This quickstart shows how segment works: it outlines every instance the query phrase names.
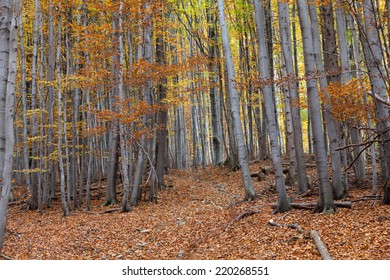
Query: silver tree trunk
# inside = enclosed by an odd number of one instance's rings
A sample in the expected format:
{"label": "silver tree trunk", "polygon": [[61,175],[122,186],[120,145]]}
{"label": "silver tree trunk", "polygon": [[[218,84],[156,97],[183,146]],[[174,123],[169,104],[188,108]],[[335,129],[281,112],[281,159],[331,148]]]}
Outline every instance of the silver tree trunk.
{"label": "silver tree trunk", "polygon": [[[17,52],[17,38],[16,17],[12,10],[18,10],[18,3],[14,3],[15,7],[7,1],[0,1],[1,6],[2,16],[8,20],[5,23],[5,29],[1,28],[1,32],[8,33],[8,40],[4,41],[0,41],[0,44],[8,43],[8,56],[7,63],[3,62],[0,66],[0,71],[5,72],[2,68],[5,67],[7,72],[8,72],[6,80],[7,82],[6,87],[1,89],[6,91],[0,93],[1,95],[5,97],[5,106],[6,110],[4,114],[4,121],[5,149],[3,158],[4,162],[3,168],[1,171],[2,185],[0,197],[0,254],[2,249],[6,229],[7,209],[12,187],[12,174],[13,158],[15,138],[14,131],[15,97],[16,70],[17,70],[16,62]],[[6,36],[2,38],[7,38],[7,34],[0,34]]]}
{"label": "silver tree trunk", "polygon": [[289,4],[286,2],[279,2],[278,4],[280,33],[282,53],[286,70],[286,76],[288,84],[289,93],[293,126],[293,133],[297,165],[297,174],[298,192],[301,193],[306,192],[308,188],[308,182],[306,168],[306,163],[303,146],[302,131],[301,119],[299,101],[299,95],[297,89],[297,85],[296,76],[294,72],[292,57],[292,43],[290,31],[290,27]]}
{"label": "silver tree trunk", "polygon": [[253,199],[256,197],[251,179],[248,162],[248,157],[243,134],[243,130],[240,116],[240,112],[239,95],[236,88],[236,81],[235,72],[230,45],[230,41],[228,33],[228,30],[225,18],[224,7],[224,0],[218,0],[218,9],[219,19],[222,37],[223,47],[228,76],[228,85],[230,98],[233,123],[234,133],[237,143],[238,155],[242,178],[245,190],[246,199]]}
{"label": "silver tree trunk", "polygon": [[278,204],[275,212],[283,212],[287,211],[291,208],[288,201],[285,185],[281,156],[281,152],[278,137],[278,128],[276,120],[275,107],[275,101],[273,97],[271,84],[270,81],[271,77],[269,69],[270,65],[268,47],[266,43],[265,17],[264,13],[264,9],[261,2],[258,0],[254,0],[255,9],[255,13],[257,32],[258,39],[259,59],[260,74],[262,79],[262,84],[261,88],[263,93],[263,99],[265,104],[267,120],[267,127],[270,140],[271,156],[275,172],[275,182],[278,193]]}
{"label": "silver tree trunk", "polygon": [[[336,198],[340,199],[344,196],[344,192],[342,176],[341,169],[341,158],[340,153],[337,149],[339,148],[337,126],[335,118],[333,117],[332,108],[331,104],[324,104],[324,113],[330,148],[331,161],[332,169],[332,181],[333,191]],[[311,22],[311,27],[313,39],[313,44],[316,67],[318,73],[321,90],[327,94],[327,98],[330,98],[329,94],[326,90],[328,83],[326,76],[324,63],[323,63],[320,38],[318,19],[317,11],[315,5],[309,4],[309,10]]]}
{"label": "silver tree trunk", "polygon": [[303,41],[304,57],[306,82],[308,98],[308,103],[310,115],[312,121],[313,143],[316,160],[316,168],[320,191],[317,211],[322,211],[325,213],[333,213],[335,209],[333,198],[332,190],[329,179],[325,144],[323,136],[323,132],[321,118],[321,112],[318,91],[316,78],[314,50],[312,33],[311,32],[308,8],[306,0],[297,0],[298,12]]}

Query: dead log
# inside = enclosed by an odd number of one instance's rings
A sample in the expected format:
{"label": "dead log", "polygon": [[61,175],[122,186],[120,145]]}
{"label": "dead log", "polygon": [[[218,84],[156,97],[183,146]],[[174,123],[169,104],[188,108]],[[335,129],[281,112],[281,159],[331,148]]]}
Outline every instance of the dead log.
{"label": "dead log", "polygon": [[332,260],[332,258],[326,246],[322,241],[317,231],[316,230],[312,230],[311,232],[311,236],[323,260]]}
{"label": "dead log", "polygon": [[[304,209],[309,210],[314,209],[317,205],[317,203],[290,203],[290,206],[295,209]],[[334,202],[335,206],[341,208],[351,208],[352,206],[352,202],[350,201],[347,201],[343,202]],[[277,204],[272,204],[269,206],[273,209],[275,209],[277,208]]]}

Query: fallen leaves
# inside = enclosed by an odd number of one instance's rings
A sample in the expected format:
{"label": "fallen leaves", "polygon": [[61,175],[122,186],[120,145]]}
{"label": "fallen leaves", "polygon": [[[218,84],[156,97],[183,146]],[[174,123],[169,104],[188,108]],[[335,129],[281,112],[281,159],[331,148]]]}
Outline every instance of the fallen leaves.
{"label": "fallen leaves", "polygon": [[[279,224],[296,224],[306,231],[317,230],[323,241],[334,259],[390,259],[389,229],[390,221],[390,207],[377,204],[371,207],[372,201],[366,200],[356,200],[351,209],[338,208],[334,215],[315,214],[310,211],[293,209],[288,213],[273,215],[269,204],[276,202],[276,194],[267,191],[273,179],[272,174],[262,181],[253,180],[256,192],[262,194],[257,201],[242,201],[244,193],[239,174],[222,167],[208,167],[204,170],[191,171],[171,171],[167,178],[172,187],[159,192],[160,199],[158,204],[142,202],[130,212],[111,211],[101,206],[102,200],[92,200],[92,211],[104,215],[91,215],[84,211],[78,211],[65,218],[61,216],[61,209],[58,201],[44,213],[21,210],[20,204],[11,205],[9,211],[7,234],[2,253],[9,258],[18,259],[197,259],[321,259],[312,240],[299,235],[296,229],[280,228],[268,225],[270,219]],[[288,188],[289,195],[294,197],[294,202],[301,203],[317,200],[315,192],[307,197],[295,196],[295,189]],[[350,189],[348,200],[362,197],[370,192],[369,186],[365,188]],[[251,164],[252,172],[258,170],[261,163]]]}

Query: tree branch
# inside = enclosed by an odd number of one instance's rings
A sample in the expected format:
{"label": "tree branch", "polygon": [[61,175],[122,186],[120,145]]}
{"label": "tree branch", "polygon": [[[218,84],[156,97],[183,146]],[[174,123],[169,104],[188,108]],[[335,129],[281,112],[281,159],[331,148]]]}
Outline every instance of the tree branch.
{"label": "tree branch", "polygon": [[316,230],[312,230],[311,232],[311,236],[323,260],[332,260],[332,258],[326,246],[322,241],[317,231]]}

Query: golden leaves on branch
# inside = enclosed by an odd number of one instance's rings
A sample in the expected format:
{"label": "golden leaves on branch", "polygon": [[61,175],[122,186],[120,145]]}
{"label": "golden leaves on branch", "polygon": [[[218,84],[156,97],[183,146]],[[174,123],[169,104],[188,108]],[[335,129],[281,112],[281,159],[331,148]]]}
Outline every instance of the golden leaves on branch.
{"label": "golden leaves on branch", "polygon": [[326,89],[320,92],[320,98],[324,104],[332,106],[332,110],[334,117],[340,121],[351,123],[362,123],[366,122],[367,118],[367,113],[370,113],[373,117],[373,105],[370,101],[367,105],[364,101],[363,94],[366,89],[363,80],[357,79],[355,78],[344,84],[336,83],[330,83]]}

